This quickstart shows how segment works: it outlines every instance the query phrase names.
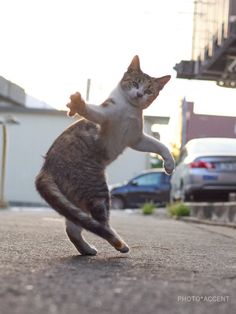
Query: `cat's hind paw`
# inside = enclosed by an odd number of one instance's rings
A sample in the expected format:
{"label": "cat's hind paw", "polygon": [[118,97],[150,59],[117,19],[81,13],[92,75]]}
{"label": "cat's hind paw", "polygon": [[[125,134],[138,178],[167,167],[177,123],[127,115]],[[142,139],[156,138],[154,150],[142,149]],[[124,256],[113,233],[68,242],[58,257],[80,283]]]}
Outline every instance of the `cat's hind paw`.
{"label": "cat's hind paw", "polygon": [[97,250],[95,246],[91,245],[89,246],[91,247],[87,248],[87,249],[84,253],[83,255],[93,256],[97,255]]}
{"label": "cat's hind paw", "polygon": [[130,249],[128,249],[130,248],[126,245],[122,247],[119,251],[122,253],[128,253]]}
{"label": "cat's hind paw", "polygon": [[129,248],[127,244],[125,242],[121,241],[117,241],[115,244],[115,249],[122,253],[127,253],[129,252]]}
{"label": "cat's hind paw", "polygon": [[74,116],[77,113],[81,114],[85,111],[85,107],[86,105],[84,101],[79,92],[76,92],[76,93],[70,96],[71,102],[66,105],[69,109],[68,115],[70,116]]}
{"label": "cat's hind paw", "polygon": [[173,172],[175,168],[175,163],[173,159],[169,159],[171,160],[168,160],[164,162],[164,166],[165,172],[169,175],[171,175]]}

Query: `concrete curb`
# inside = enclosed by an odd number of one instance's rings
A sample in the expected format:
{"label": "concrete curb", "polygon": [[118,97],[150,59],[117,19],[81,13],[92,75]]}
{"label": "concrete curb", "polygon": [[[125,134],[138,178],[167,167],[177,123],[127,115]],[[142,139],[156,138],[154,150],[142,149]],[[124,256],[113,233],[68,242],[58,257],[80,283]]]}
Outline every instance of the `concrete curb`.
{"label": "concrete curb", "polygon": [[202,224],[211,225],[215,226],[228,227],[236,229],[236,224],[234,223],[226,223],[214,221],[195,218],[193,217],[180,217],[179,220],[190,223]]}
{"label": "concrete curb", "polygon": [[185,204],[190,207],[190,217],[184,217],[184,219],[191,220],[193,221],[191,222],[204,222],[219,225],[226,225],[235,228],[236,224],[236,202],[235,201],[231,202],[201,202],[197,203],[191,202]]}

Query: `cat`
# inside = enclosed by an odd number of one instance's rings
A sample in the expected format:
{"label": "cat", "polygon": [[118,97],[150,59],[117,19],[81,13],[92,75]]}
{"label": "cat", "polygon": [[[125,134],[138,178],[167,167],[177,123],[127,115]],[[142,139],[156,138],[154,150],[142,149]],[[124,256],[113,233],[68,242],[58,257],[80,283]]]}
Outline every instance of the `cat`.
{"label": "cat", "polygon": [[169,75],[159,78],[153,78],[141,71],[139,57],[135,56],[120,82],[107,99],[99,106],[86,104],[78,92],[72,95],[67,106],[69,110],[68,115],[73,116],[78,113],[83,118],[70,126],[58,137],[47,152],[43,166],[35,181],[36,189],[49,205],[66,218],[66,231],[69,238],[81,255],[96,255],[97,251],[95,247],[89,244],[82,235],[82,230],[85,229],[107,240],[114,248],[122,253],[128,253],[129,247],[109,224],[109,214],[110,198],[104,171],[106,167],[113,161],[128,147],[132,148],[138,151],[157,153],[164,159],[164,167],[167,174],[171,174],[175,166],[173,157],[167,147],[156,139],[143,133],[143,110],[149,106],[170,79]]}

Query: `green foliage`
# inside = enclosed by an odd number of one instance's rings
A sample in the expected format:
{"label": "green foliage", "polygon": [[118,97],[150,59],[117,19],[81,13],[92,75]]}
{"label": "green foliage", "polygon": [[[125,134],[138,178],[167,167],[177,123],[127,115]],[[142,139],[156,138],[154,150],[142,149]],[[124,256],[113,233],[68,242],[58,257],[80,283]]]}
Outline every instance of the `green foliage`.
{"label": "green foliage", "polygon": [[145,203],[142,207],[142,213],[145,215],[151,215],[153,214],[156,207],[153,203]]}
{"label": "green foliage", "polygon": [[190,215],[190,208],[185,203],[181,202],[176,202],[171,204],[167,207],[170,214],[170,215],[175,217],[188,216]]}
{"label": "green foliage", "polygon": [[180,146],[176,143],[171,143],[172,148],[171,151],[174,158],[176,162],[178,162],[180,154]]}

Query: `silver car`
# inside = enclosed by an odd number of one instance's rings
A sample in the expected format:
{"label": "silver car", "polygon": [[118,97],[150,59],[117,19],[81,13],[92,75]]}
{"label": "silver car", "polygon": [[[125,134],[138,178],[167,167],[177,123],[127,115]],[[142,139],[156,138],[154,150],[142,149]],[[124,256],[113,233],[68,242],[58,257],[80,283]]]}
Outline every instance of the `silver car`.
{"label": "silver car", "polygon": [[201,200],[206,201],[223,201],[228,200],[229,193],[236,192],[236,138],[201,138],[191,140],[185,145],[181,151],[180,157],[176,169],[171,178],[171,193],[170,197],[172,201],[178,200],[187,201]]}

